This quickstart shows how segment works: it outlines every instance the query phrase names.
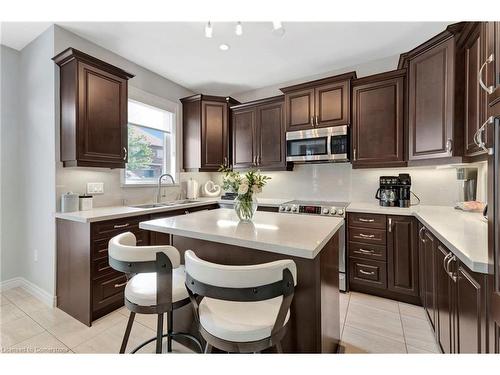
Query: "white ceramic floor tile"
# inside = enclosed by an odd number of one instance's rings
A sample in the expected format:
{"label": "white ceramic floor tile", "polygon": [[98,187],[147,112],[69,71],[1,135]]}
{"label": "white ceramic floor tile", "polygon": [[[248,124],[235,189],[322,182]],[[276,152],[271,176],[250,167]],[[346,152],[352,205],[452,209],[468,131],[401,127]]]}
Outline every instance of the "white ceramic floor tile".
{"label": "white ceramic floor tile", "polygon": [[8,349],[8,352],[15,353],[50,353],[54,354],[59,353],[71,353],[70,349],[45,330],[44,332],[30,339],[24,341],[13,346]]}
{"label": "white ceramic floor tile", "polygon": [[437,354],[440,352],[432,352],[422,349],[410,346],[411,345],[407,345],[407,352],[410,354]]}
{"label": "white ceramic floor tile", "polygon": [[359,329],[394,340],[396,340],[404,343],[404,336],[400,317],[399,313],[394,313],[389,311],[376,308],[363,304],[356,303],[351,299],[349,306],[345,326],[349,326],[354,328]]}
{"label": "white ceramic floor tile", "polygon": [[436,353],[440,352],[435,340],[434,333],[430,325],[427,320],[417,318],[402,316],[402,320],[405,337],[406,342],[409,346],[425,350],[431,352]]}
{"label": "white ceramic floor tile", "polygon": [[6,290],[2,291],[2,295],[8,299],[12,302],[15,302],[17,299],[30,297],[32,295],[29,293],[24,289],[20,287],[15,287],[17,288],[13,288]]}
{"label": "white ceramic floor tile", "polygon": [[[118,354],[126,327],[126,319],[100,333],[89,340],[84,342],[73,349],[75,353],[103,353]],[[126,352],[129,352],[145,341],[155,336],[155,332],[139,323],[134,322],[127,346]]]}
{"label": "white ceramic floor tile", "polygon": [[343,353],[385,353],[389,354],[396,353],[406,353],[406,347],[404,342],[388,339],[390,338],[385,337],[348,326],[345,326],[341,344],[344,348]]}
{"label": "white ceramic floor tile", "polygon": [[9,300],[2,294],[0,294],[0,306],[3,306],[11,303],[10,300]]}
{"label": "white ceramic floor tile", "polygon": [[354,303],[366,305],[375,308],[399,314],[398,302],[392,300],[370,295],[356,292],[351,292],[350,303]]}
{"label": "white ceramic floor tile", "polygon": [[402,316],[407,316],[427,320],[427,314],[424,308],[420,306],[405,303],[399,302],[399,306],[400,312]]}
{"label": "white ceramic floor tile", "polygon": [[7,348],[34,337],[44,332],[44,329],[29,317],[25,315],[25,317],[11,321],[6,323],[0,324],[0,347]]}
{"label": "white ceramic floor tile", "polygon": [[13,304],[14,304],[22,310],[27,313],[32,312],[48,307],[47,305],[35,297],[30,295],[26,297],[17,297],[13,300]]}
{"label": "white ceramic floor tile", "polygon": [[1,306],[0,307],[0,324],[4,324],[9,322],[15,320],[25,317],[26,317],[26,314],[14,304],[8,303],[10,304],[5,304]]}

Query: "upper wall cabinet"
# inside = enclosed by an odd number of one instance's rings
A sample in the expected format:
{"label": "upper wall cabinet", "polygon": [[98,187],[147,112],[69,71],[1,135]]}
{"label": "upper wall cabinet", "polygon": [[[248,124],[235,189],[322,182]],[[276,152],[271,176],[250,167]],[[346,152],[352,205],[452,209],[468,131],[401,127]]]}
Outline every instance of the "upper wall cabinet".
{"label": "upper wall cabinet", "polygon": [[353,81],[352,98],[353,102],[352,145],[353,155],[352,164],[354,168],[383,167],[398,167],[406,165],[404,154],[404,94],[406,70],[402,69],[394,71],[361,78]]}
{"label": "upper wall cabinet", "polygon": [[486,22],[486,60],[484,61],[486,73],[485,74],[485,80],[484,85],[487,92],[488,101],[490,106],[488,115],[499,117],[500,115],[500,22]]}
{"label": "upper wall cabinet", "polygon": [[280,89],[285,95],[285,116],[286,130],[289,131],[310,129],[316,127],[327,127],[341,125],[348,125],[350,122],[350,94],[351,80],[357,77],[355,72],[350,72],[345,74],[287,87]]}
{"label": "upper wall cabinet", "polygon": [[230,141],[229,106],[240,103],[229,97],[208,96],[199,94],[192,96],[180,99],[183,106],[183,166],[185,170],[216,171],[223,165],[228,167],[231,165],[230,156]]}
{"label": "upper wall cabinet", "polygon": [[463,155],[463,101],[463,76],[461,66],[462,62],[456,60],[455,36],[462,28],[464,24],[455,24],[449,26],[445,31],[409,52],[401,56],[399,68],[407,67],[408,77],[408,158],[409,162],[440,158],[447,158],[446,161],[452,161],[451,157]]}
{"label": "upper wall cabinet", "polygon": [[68,48],[53,58],[54,62],[60,67],[60,124],[61,128],[60,141],[61,160],[66,168],[78,166],[91,167],[124,168],[127,161],[128,148],[127,129],[127,81],[134,76],[105,62],[72,48]]}
{"label": "upper wall cabinet", "polygon": [[237,169],[256,168],[263,170],[285,170],[291,166],[286,163],[284,113],[284,96],[278,96],[270,98],[247,103],[231,107],[232,117],[232,156],[233,168]]}

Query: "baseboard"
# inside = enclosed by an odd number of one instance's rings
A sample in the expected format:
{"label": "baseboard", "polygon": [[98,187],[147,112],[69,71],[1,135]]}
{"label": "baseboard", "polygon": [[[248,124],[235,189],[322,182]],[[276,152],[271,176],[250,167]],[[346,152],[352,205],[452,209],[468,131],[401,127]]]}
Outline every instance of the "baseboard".
{"label": "baseboard", "polygon": [[11,279],[0,282],[0,290],[3,291],[14,288],[20,287],[27,291],[31,295],[50,307],[56,307],[56,296],[54,296],[49,293],[35,284],[22,277],[17,277]]}

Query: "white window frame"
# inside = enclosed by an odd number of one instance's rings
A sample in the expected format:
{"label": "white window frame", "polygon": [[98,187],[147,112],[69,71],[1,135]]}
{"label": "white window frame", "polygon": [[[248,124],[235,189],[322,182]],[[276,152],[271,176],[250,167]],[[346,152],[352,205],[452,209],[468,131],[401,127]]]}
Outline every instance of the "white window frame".
{"label": "white window frame", "polygon": [[[172,144],[171,161],[172,165],[174,165],[174,174],[175,184],[169,186],[180,186],[179,180],[180,178],[179,143],[178,134],[180,134],[180,129],[181,125],[180,120],[180,104],[147,92],[129,85],[128,90],[128,99],[129,99],[167,111],[173,114],[171,135],[172,139],[171,146]],[[121,187],[146,187],[150,188],[157,185],[157,183],[147,182],[149,183],[127,183],[125,177],[126,168],[120,170]]]}

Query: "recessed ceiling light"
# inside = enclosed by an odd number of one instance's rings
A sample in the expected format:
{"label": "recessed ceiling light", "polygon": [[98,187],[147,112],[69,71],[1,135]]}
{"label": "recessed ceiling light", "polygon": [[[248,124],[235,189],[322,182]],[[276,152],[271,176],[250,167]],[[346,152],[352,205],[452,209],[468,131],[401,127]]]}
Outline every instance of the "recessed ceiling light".
{"label": "recessed ceiling light", "polygon": [[230,46],[227,44],[223,44],[225,43],[219,45],[219,49],[222,51],[226,51],[230,49]]}
{"label": "recessed ceiling light", "polygon": [[235,29],[235,33],[237,36],[241,36],[243,34],[243,30],[241,22],[237,22],[236,28]]}
{"label": "recessed ceiling light", "polygon": [[273,35],[281,37],[285,34],[285,30],[283,26],[281,21],[273,21]]}

